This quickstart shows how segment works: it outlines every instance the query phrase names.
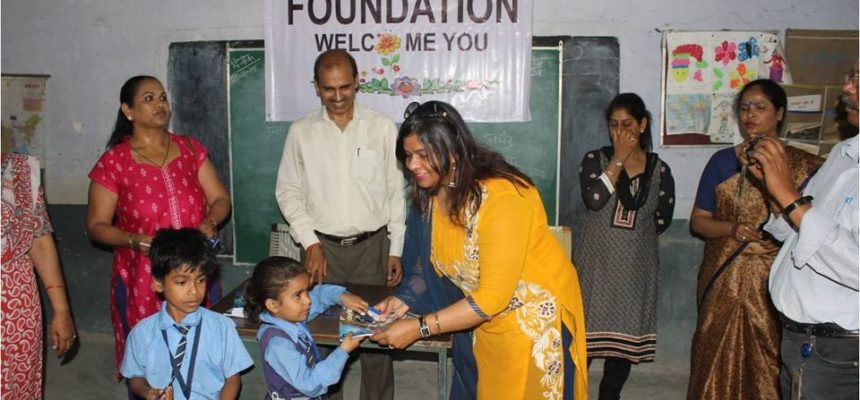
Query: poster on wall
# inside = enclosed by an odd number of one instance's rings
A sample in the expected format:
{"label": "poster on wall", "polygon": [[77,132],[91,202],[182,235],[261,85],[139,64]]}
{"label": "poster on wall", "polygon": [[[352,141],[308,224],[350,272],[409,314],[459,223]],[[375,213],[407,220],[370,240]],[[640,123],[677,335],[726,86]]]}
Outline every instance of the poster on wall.
{"label": "poster on wall", "polygon": [[777,33],[773,32],[718,31],[714,32],[665,32],[663,38],[663,72],[662,127],[661,144],[666,145],[725,145],[742,141],[734,112],[733,102],[737,93],[750,81],[761,78],[766,78],[781,84],[791,84],[792,80]]}
{"label": "poster on wall", "polygon": [[20,75],[2,74],[2,122],[0,126],[2,134],[2,145],[3,151],[8,151],[36,156],[40,160],[40,165],[44,168],[45,164],[44,155],[44,112],[47,75]]}
{"label": "poster on wall", "polygon": [[313,64],[319,53],[331,49],[347,50],[356,60],[358,69],[358,101],[386,114],[398,122],[402,121],[404,108],[413,101],[441,100],[453,104],[467,120],[486,122],[530,121],[530,85],[533,2],[510,0],[475,2],[432,0],[413,2],[388,1],[380,2],[336,0],[323,2],[263,0],[266,74],[266,117],[268,121],[292,121],[321,107],[313,83]]}

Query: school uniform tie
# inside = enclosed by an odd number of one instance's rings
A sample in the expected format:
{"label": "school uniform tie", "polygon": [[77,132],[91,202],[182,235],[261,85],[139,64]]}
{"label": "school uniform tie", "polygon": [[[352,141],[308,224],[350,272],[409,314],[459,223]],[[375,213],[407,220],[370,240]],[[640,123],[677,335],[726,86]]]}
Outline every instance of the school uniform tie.
{"label": "school uniform tie", "polygon": [[174,356],[174,363],[176,366],[176,370],[179,371],[181,370],[182,363],[186,348],[187,342],[187,333],[189,332],[190,328],[183,326],[175,325],[176,329],[180,332],[181,336],[177,349]]}
{"label": "school uniform tie", "polygon": [[304,348],[307,366],[312,369],[315,365],[314,345],[306,333],[303,332],[299,334],[299,340]]}

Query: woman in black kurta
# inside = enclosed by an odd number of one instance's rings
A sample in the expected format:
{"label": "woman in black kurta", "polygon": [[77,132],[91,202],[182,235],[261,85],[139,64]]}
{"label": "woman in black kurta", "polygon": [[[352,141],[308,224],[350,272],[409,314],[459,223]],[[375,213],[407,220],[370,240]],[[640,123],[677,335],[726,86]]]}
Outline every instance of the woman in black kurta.
{"label": "woman in black kurta", "polygon": [[608,107],[606,114],[612,146],[588,152],[583,159],[580,172],[581,192],[588,211],[576,240],[574,259],[580,273],[587,330],[586,337],[589,361],[593,358],[605,358],[603,378],[600,385],[599,399],[617,399],[629,374],[631,363],[653,361],[656,347],[656,306],[659,284],[658,235],[666,230],[671,223],[674,206],[674,183],[669,166],[650,150],[650,114],[639,96],[628,92],[617,96]]}

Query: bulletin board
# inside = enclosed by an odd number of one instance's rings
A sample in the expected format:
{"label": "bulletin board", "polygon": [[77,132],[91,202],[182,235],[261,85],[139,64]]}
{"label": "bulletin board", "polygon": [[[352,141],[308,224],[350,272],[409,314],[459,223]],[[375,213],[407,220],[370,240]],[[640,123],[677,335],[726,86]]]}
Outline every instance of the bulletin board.
{"label": "bulletin board", "polygon": [[740,132],[733,110],[733,99],[746,83],[759,78],[768,78],[780,84],[792,83],[792,79],[777,32],[765,31],[716,31],[710,32],[671,31],[663,33],[662,48],[663,61],[661,115],[661,144],[665,146],[678,145],[726,145],[740,142]]}
{"label": "bulletin board", "polygon": [[3,73],[2,78],[2,91],[3,95],[2,108],[2,147],[4,151],[8,151],[35,156],[39,159],[42,169],[46,165],[44,157],[44,149],[45,135],[44,130],[46,90],[46,83],[49,77],[48,75],[8,74]]}

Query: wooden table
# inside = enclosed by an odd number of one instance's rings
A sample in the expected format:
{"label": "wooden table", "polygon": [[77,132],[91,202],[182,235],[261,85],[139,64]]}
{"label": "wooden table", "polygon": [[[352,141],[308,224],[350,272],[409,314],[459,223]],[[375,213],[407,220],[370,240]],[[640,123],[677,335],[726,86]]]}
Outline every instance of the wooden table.
{"label": "wooden table", "polygon": [[[444,400],[448,397],[447,378],[447,362],[448,352],[451,347],[451,339],[449,335],[442,335],[423,340],[419,340],[408,348],[401,350],[392,350],[385,346],[380,346],[368,340],[362,341],[361,348],[389,351],[398,351],[436,353],[437,357],[437,374],[438,400]],[[318,346],[339,347],[339,322],[337,317],[324,314],[320,314],[319,316],[307,324]],[[377,303],[392,293],[393,289],[383,286],[361,285],[346,285],[350,293],[360,296],[371,304]],[[230,317],[235,323],[243,341],[256,343],[256,337],[260,324],[244,318]],[[232,308],[237,294],[243,293],[247,280],[228,293],[210,309],[223,314]]]}

